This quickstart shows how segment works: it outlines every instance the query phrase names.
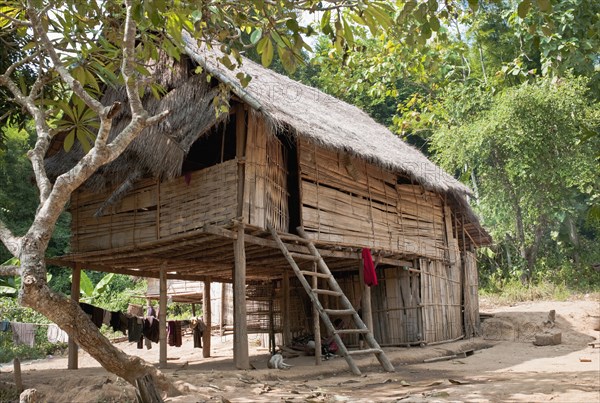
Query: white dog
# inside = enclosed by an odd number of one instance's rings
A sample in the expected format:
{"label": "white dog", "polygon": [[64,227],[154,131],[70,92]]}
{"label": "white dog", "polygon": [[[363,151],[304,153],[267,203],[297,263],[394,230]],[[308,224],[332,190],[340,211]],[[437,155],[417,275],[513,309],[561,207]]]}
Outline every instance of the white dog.
{"label": "white dog", "polygon": [[276,353],[271,356],[271,357],[268,362],[268,368],[273,369],[288,369],[293,366],[288,364],[287,364],[283,361],[283,357],[280,353]]}

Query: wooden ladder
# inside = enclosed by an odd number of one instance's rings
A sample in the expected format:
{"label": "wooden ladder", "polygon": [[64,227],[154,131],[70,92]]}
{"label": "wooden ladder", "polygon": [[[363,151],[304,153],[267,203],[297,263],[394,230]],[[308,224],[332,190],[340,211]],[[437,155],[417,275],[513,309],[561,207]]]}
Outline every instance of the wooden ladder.
{"label": "wooden ladder", "polygon": [[[333,337],[339,349],[339,353],[345,358],[352,372],[359,376],[361,372],[352,358],[353,355],[364,354],[374,354],[384,369],[389,372],[396,371],[393,366],[375,339],[372,333],[364,323],[340,287],[317,249],[301,227],[296,228],[300,236],[288,234],[279,234],[269,225],[270,232],[311,299],[328,331]],[[341,334],[362,334],[368,348],[360,350],[348,351],[341,338]],[[321,305],[318,295],[329,295],[339,297],[342,309],[326,309]],[[329,316],[351,316],[355,327],[348,329],[336,329]],[[301,243],[309,249],[309,254],[290,252],[282,239]],[[328,289],[313,288],[304,276],[316,277],[327,280]],[[314,271],[301,270],[294,259],[314,262],[318,270]]]}

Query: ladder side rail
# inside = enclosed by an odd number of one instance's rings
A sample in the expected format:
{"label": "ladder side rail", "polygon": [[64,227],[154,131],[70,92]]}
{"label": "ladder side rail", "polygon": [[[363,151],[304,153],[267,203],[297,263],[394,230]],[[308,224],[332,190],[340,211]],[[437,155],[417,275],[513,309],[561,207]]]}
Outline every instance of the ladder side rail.
{"label": "ladder side rail", "polygon": [[[394,373],[395,369],[383,351],[370,330],[364,336],[364,337],[369,346],[373,348],[381,351],[381,353],[375,354],[380,363],[386,371]],[[307,244],[307,246],[310,250],[312,254],[319,258],[317,261],[318,266],[324,273],[331,274],[329,269],[314,244],[312,242]],[[328,282],[331,288],[335,291],[343,292],[341,297],[342,303],[347,305],[347,307],[354,309],[351,303],[335,279],[334,279],[332,274]],[[356,311],[352,314],[356,326],[360,329],[368,329]],[[309,238],[301,226],[296,228],[298,232],[303,238]]]}
{"label": "ladder side rail", "polygon": [[347,349],[340,336],[335,333],[335,328],[329,317],[325,312],[317,296],[312,292],[312,288],[302,274],[299,268],[275,230],[269,226],[269,229],[273,237],[296,274],[312,301],[317,307],[321,318],[325,324],[328,330],[335,340],[342,355],[346,360],[352,371],[356,375],[361,375],[360,371],[352,359]]}

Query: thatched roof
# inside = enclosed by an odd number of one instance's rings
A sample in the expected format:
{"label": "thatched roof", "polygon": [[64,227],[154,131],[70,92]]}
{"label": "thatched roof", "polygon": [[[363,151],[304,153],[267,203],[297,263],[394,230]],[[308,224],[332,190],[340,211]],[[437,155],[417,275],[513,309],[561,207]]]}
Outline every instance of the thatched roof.
{"label": "thatched roof", "polygon": [[[425,157],[420,151],[403,141],[360,109],[313,88],[295,81],[244,58],[241,68],[230,70],[216,60],[223,55],[216,49],[200,48],[194,39],[184,33],[186,53],[192,61],[204,68],[204,74],[196,75],[191,70],[195,67],[184,58],[179,63],[165,57],[150,68],[156,81],[167,89],[167,94],[157,101],[148,90],[142,101],[151,115],[169,109],[172,113],[160,124],[146,129],[117,160],[102,168],[86,182],[85,187],[98,192],[114,186],[119,187],[105,204],[107,206],[119,200],[139,178],[150,176],[162,179],[168,179],[181,175],[182,163],[193,142],[226,117],[221,115],[218,122],[211,104],[218,91],[205,80],[207,73],[226,85],[256,113],[260,113],[276,128],[306,139],[326,148],[344,151],[382,167],[407,176],[428,189],[450,196],[449,200],[464,214],[466,219],[475,225],[485,242],[489,242],[489,235],[481,228],[466,199],[470,192],[468,188]],[[62,149],[62,138],[54,139],[53,147],[47,156],[46,165],[50,178],[55,177],[75,165],[84,153],[76,146],[68,153]],[[130,110],[125,106],[115,119],[111,135],[112,139],[130,120]],[[102,101],[107,106],[117,100],[126,101],[123,89],[108,88]],[[253,77],[248,86],[243,89],[236,76],[241,71]]]}
{"label": "thatched roof", "polygon": [[[345,151],[382,167],[408,175],[427,188],[443,193],[471,194],[468,188],[425,157],[420,151],[403,141],[360,109],[316,89],[293,80],[266,68],[244,57],[241,68],[230,70],[218,62],[217,58],[222,55],[215,49],[198,48],[194,39],[184,35],[187,44],[186,51],[191,58],[220,80],[228,83],[236,94],[256,110],[258,109],[267,119],[276,125],[293,129],[297,135],[307,138],[323,147]],[[252,80],[246,88],[242,88],[236,76],[241,71],[251,76]]]}

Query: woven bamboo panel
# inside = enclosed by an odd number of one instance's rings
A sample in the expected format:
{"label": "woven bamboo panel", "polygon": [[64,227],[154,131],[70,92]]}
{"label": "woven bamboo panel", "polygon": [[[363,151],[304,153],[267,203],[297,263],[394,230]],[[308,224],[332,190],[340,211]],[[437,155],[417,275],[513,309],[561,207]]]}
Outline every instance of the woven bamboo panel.
{"label": "woven bamboo panel", "polygon": [[445,264],[441,261],[429,261],[425,259],[420,259],[421,277],[421,291],[423,319],[423,335],[426,342],[433,342],[451,340],[463,336],[463,329],[461,313],[462,307],[461,299],[462,293],[461,276],[460,269]]}
{"label": "woven bamboo panel", "polygon": [[464,274],[463,281],[464,303],[464,315],[465,337],[475,337],[480,335],[480,319],[479,312],[478,289],[478,279],[477,264],[475,254],[470,252],[464,252],[463,257],[463,266]]}
{"label": "woven bamboo panel", "polygon": [[72,226],[72,252],[83,252],[131,246],[199,228],[206,224],[226,224],[236,215],[237,191],[237,165],[235,159],[190,174],[188,178],[182,177],[163,183],[150,179],[140,180],[134,187],[119,203],[106,209],[101,217],[93,217],[111,193],[93,194],[83,191],[76,191],[71,199]]}
{"label": "woven bamboo panel", "polygon": [[281,143],[275,136],[270,136],[267,142],[267,158],[266,181],[266,197],[267,201],[266,205],[267,209],[266,214],[266,223],[277,230],[288,233],[289,225],[288,199],[287,184],[287,156]]}
{"label": "woven bamboo panel", "polygon": [[142,180],[118,205],[107,208],[101,217],[93,217],[111,193],[99,194],[94,194],[78,191],[74,194],[71,201],[72,225],[72,248],[74,252],[79,252],[115,248],[155,240],[156,236],[156,196],[155,192],[156,182],[152,180]]}
{"label": "woven bamboo panel", "polygon": [[393,252],[439,259],[447,258],[447,243],[445,235],[443,203],[439,195],[425,190],[417,185],[397,184],[397,176],[366,162],[343,153],[326,150],[304,141],[300,141],[300,158],[303,225],[306,231],[321,242],[386,250]]}
{"label": "woven bamboo panel", "polygon": [[244,194],[244,217],[247,223],[260,228],[267,228],[269,224],[279,231],[288,232],[289,223],[287,181],[287,156],[281,142],[270,131],[264,121],[255,115],[250,114],[247,133],[246,164]]}
{"label": "woven bamboo panel", "polygon": [[225,224],[236,217],[237,196],[237,160],[231,160],[199,171],[193,172],[189,180],[184,177],[178,178],[160,185],[160,238],[171,235],[189,231],[199,228],[206,224]]}
{"label": "woven bamboo panel", "polygon": [[249,114],[248,118],[245,173],[245,179],[243,205],[243,215],[245,222],[260,228],[265,228],[267,211],[266,198],[267,146],[267,134],[265,131],[265,123],[254,114]]}

